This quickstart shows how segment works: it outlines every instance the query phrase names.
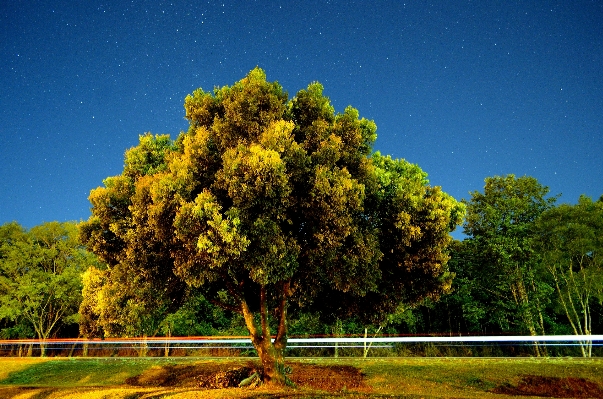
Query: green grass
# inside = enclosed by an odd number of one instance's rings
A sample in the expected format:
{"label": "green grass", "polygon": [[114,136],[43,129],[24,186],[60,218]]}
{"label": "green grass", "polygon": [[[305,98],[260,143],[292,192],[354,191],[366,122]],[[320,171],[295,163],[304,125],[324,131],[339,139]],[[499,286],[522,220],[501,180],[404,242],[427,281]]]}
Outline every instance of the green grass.
{"label": "green grass", "polygon": [[[363,359],[339,358],[335,359],[308,359],[303,362],[326,365],[352,365],[362,370],[372,391],[359,393],[349,392],[334,393],[314,392],[302,389],[287,393],[266,391],[224,390],[204,391],[202,396],[210,398],[270,398],[275,397],[300,398],[344,398],[367,397],[380,398],[387,397],[410,398],[479,398],[495,387],[505,385],[515,386],[527,375],[583,378],[603,386],[603,359],[533,358],[500,359],[484,358],[373,358]],[[176,399],[199,397],[199,392],[191,389],[141,388],[127,386],[124,380],[150,369],[167,365],[184,364],[202,361],[198,359],[185,358],[127,359],[111,358],[95,359],[91,358],[55,359],[0,359],[0,394],[0,398],[23,395],[25,388],[29,389],[27,398],[43,397],[48,399],[114,397],[118,398],[161,397]],[[203,362],[219,363],[245,360],[239,359],[204,359]],[[513,396],[488,393],[492,398],[509,398]]]}
{"label": "green grass", "polygon": [[515,358],[502,358],[498,359],[488,358],[406,358],[399,359],[391,358],[382,360],[367,360],[362,367],[369,374],[399,376],[406,378],[414,378],[437,382],[458,383],[468,380],[488,380],[494,383],[507,382],[519,376],[530,374],[554,377],[565,377],[570,376],[591,379],[603,382],[603,359]]}
{"label": "green grass", "polygon": [[[0,381],[2,385],[61,387],[92,386],[109,386],[123,384],[126,379],[139,374],[151,367],[176,363],[171,359],[134,359],[104,358],[100,359],[68,358],[66,359],[55,359],[36,362],[18,370],[13,371]],[[6,360],[0,359],[0,369]]]}

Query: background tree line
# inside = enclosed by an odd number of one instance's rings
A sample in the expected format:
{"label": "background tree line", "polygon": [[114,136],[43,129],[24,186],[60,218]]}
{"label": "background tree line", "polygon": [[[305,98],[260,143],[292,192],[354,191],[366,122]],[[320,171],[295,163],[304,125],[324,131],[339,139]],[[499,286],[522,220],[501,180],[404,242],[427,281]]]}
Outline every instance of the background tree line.
{"label": "background tree line", "polygon": [[[472,192],[469,200],[464,200],[467,210],[464,226],[465,239],[454,242],[450,249],[450,270],[455,273],[452,292],[436,303],[427,302],[406,312],[408,332],[418,333],[481,334],[488,335],[505,334],[538,335],[572,334],[579,335],[603,332],[603,196],[596,201],[582,195],[576,204],[555,205],[557,197],[548,196],[548,189],[532,177],[508,175],[486,178],[483,192]],[[587,341],[579,343],[583,356],[590,356],[593,346]],[[535,343],[534,353],[541,356],[547,351]]]}
{"label": "background tree line", "polygon": [[[576,204],[555,204],[556,197],[547,197],[549,191],[534,178],[509,176],[487,178],[483,192],[472,192],[470,200],[466,200],[467,212],[464,228],[466,239],[450,244],[449,271],[455,274],[451,292],[436,301],[428,299],[412,307],[401,306],[387,318],[380,332],[390,334],[444,334],[457,335],[480,334],[601,334],[603,330],[603,197],[595,201],[583,195]],[[131,292],[122,293],[128,300],[113,301],[119,292],[109,287],[99,296],[108,268],[79,241],[76,223],[49,222],[27,230],[15,222],[0,225],[0,334],[2,338],[42,338],[88,336],[143,336],[247,335],[245,324],[240,314],[227,311],[209,302],[199,290],[183,287],[182,298],[173,308],[155,301],[151,292],[145,291],[145,286],[134,286]],[[353,316],[326,323],[311,312],[298,312],[291,317],[289,330],[291,335],[332,334],[363,334],[367,327],[372,334],[381,326],[368,324]],[[584,341],[580,347],[583,356],[590,356],[592,347]],[[101,313],[106,317],[92,322],[90,318]]]}

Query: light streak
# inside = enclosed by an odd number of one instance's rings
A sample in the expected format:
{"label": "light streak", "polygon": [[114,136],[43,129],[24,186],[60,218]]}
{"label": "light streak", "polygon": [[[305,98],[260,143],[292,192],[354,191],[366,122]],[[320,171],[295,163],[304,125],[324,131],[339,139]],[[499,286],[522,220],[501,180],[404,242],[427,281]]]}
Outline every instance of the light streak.
{"label": "light streak", "polygon": [[[521,343],[529,342],[550,343],[569,343],[599,342],[603,343],[603,335],[543,335],[539,336],[405,336],[383,337],[330,337],[288,338],[288,345],[296,347],[303,347],[294,344],[357,344],[380,343],[384,344],[407,343]],[[74,339],[50,339],[46,340],[28,339],[0,340],[0,346],[13,345],[35,345],[40,344],[53,345],[76,345],[80,344],[97,345],[178,345],[251,345],[251,338],[241,337],[147,337],[138,337],[136,338],[84,339],[80,338]]]}

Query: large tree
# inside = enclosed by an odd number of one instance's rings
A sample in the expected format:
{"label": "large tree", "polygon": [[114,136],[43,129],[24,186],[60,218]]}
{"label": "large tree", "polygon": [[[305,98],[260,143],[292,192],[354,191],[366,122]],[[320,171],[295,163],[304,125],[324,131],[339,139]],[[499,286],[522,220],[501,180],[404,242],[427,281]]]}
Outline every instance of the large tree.
{"label": "large tree", "polygon": [[[541,254],[543,267],[552,278],[559,303],[573,330],[576,335],[590,335],[592,331],[592,307],[603,302],[603,198],[595,202],[583,195],[575,205],[563,204],[544,212],[537,221],[537,229],[534,238],[534,246],[537,252]],[[584,358],[592,355],[592,341],[587,340],[578,342]]]}
{"label": "large tree", "polygon": [[44,341],[57,332],[59,327],[77,323],[82,284],[81,273],[89,266],[97,261],[95,256],[85,250],[78,240],[78,232],[75,223],[49,222],[26,230],[16,223],[10,223],[0,226],[0,318],[16,323],[25,322],[30,326],[41,341],[42,356],[46,353]]}
{"label": "large tree", "polygon": [[449,233],[463,218],[464,206],[436,187],[429,186],[425,173],[417,166],[372,152],[377,126],[350,107],[336,114],[319,83],[312,83],[290,100],[277,82],[267,82],[265,74],[259,67],[231,87],[225,86],[208,93],[200,89],[185,98],[185,111],[191,127],[173,143],[160,136],[143,135],[140,145],[128,151],[123,174],[106,180],[105,187],[95,189],[91,195],[93,217],[82,226],[82,235],[88,246],[114,269],[128,270],[144,281],[153,281],[158,295],[170,297],[180,292],[175,279],[203,289],[204,295],[225,308],[242,313],[262,363],[264,382],[285,384],[283,354],[287,341],[287,305],[293,303],[331,313],[361,312],[378,321],[402,302],[412,303],[429,296],[436,297],[449,288],[451,277],[446,268]]}
{"label": "large tree", "polygon": [[[553,206],[557,197],[548,197],[549,189],[538,182],[535,178],[526,176],[518,178],[512,175],[485,178],[484,192],[472,191],[470,200],[466,201],[467,213],[464,231],[468,237],[456,252],[460,258],[453,262],[463,269],[464,277],[468,277],[470,282],[471,297],[482,299],[478,302],[473,301],[467,309],[475,316],[486,316],[504,331],[516,331],[533,335],[544,334],[543,310],[548,301],[552,289],[538,273],[539,256],[532,250],[531,242],[534,232],[536,219],[545,211]],[[540,354],[539,346],[535,345],[536,354]]]}

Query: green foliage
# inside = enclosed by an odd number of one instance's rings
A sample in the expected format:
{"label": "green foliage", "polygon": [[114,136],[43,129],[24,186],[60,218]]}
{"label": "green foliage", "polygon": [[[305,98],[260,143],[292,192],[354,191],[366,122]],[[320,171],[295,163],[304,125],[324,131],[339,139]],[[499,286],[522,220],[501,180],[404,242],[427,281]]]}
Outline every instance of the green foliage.
{"label": "green foliage", "polygon": [[91,266],[83,275],[83,299],[80,305],[80,334],[88,338],[101,337],[132,336],[154,336],[159,329],[162,318],[167,314],[165,300],[158,287],[153,286],[142,276],[137,276],[130,273],[131,268],[127,265],[123,267],[117,267],[109,269]]}
{"label": "green foliage", "polygon": [[93,216],[87,221],[80,224],[80,238],[108,267],[92,268],[84,279],[84,298],[80,311],[83,317],[80,329],[84,336],[126,336],[155,335],[159,329],[162,319],[181,305],[186,286],[173,273],[169,248],[172,232],[168,231],[167,218],[172,209],[161,204],[153,204],[153,198],[166,194],[162,179],[167,170],[166,158],[178,147],[165,135],[154,136],[147,134],[140,137],[140,144],[126,152],[126,159],[123,175],[106,178],[102,187],[92,190],[89,197],[94,209]]}
{"label": "green foliage", "polygon": [[240,335],[243,331],[231,331],[235,322],[233,315],[219,307],[212,304],[202,295],[193,291],[188,293],[186,301],[182,305],[177,311],[166,316],[163,320],[161,326],[161,333],[165,336],[205,336],[231,334]]}
{"label": "green foliage", "polygon": [[[603,302],[603,201],[593,202],[590,198],[582,196],[576,205],[563,204],[544,212],[537,221],[534,237],[534,248],[542,257],[542,267],[552,279],[562,313],[566,316],[574,334],[591,334],[593,314],[592,309]],[[582,344],[583,356],[590,356],[592,348],[590,343]]]}
{"label": "green foliage", "polygon": [[77,238],[77,229],[74,223],[50,222],[31,228],[28,232],[16,223],[10,223],[0,226],[0,319],[5,327],[1,334],[8,337],[30,337],[32,329],[38,338],[45,339],[55,335],[61,326],[78,323],[79,317],[77,310],[81,299],[81,272],[96,262],[96,258],[84,250]]}
{"label": "green foliage", "polygon": [[[348,317],[353,316],[360,317],[364,324],[383,324],[387,322],[388,315],[397,312],[401,304],[408,306],[418,304],[429,298],[437,300],[441,294],[449,291],[453,276],[447,269],[448,250],[451,240],[449,233],[455,225],[461,223],[466,208],[437,187],[429,187],[426,175],[418,166],[375,153],[371,157],[371,178],[365,182],[364,220],[366,229],[376,235],[363,235],[363,240],[374,239],[379,250],[378,269],[371,272],[364,270],[357,275],[379,279],[373,288],[365,291],[357,290],[325,290],[318,305],[314,309],[323,313],[331,321],[338,316]],[[349,272],[355,269],[341,268]],[[367,248],[356,244],[356,248]],[[350,280],[349,274],[345,279]]]}
{"label": "green foliage", "polygon": [[[555,197],[547,197],[548,190],[531,177],[518,178],[510,176],[488,178],[483,193],[474,192],[471,199],[465,202],[468,208],[465,232],[470,235],[462,242],[456,241],[449,247],[451,258],[448,269],[455,274],[451,294],[445,296],[437,303],[427,301],[404,311],[410,313],[407,318],[397,318],[394,322],[399,332],[470,334],[510,333],[515,334],[582,334],[595,333],[601,329],[601,279],[600,260],[596,249],[601,237],[601,201],[594,202],[584,196],[574,205],[564,204],[554,207]],[[585,342],[580,347],[586,357],[590,352],[589,343]],[[545,354],[540,347],[538,353]]]}
{"label": "green foliage", "polygon": [[526,333],[533,335],[543,334],[545,329],[543,313],[550,300],[552,288],[540,273],[538,266],[540,258],[532,249],[531,243],[537,218],[554,204],[556,197],[546,197],[549,190],[533,178],[524,176],[517,179],[514,175],[487,177],[483,193],[472,191],[470,200],[466,201],[467,215],[464,230],[469,237],[455,248],[455,258],[451,264],[458,277],[456,298],[460,301],[462,311],[470,325],[474,328],[480,325],[480,330]]}
{"label": "green foliage", "polygon": [[149,133],[139,136],[139,145],[126,151],[125,155],[124,170],[123,175],[134,179],[138,177],[155,174],[164,171],[166,167],[165,156],[176,148],[169,135],[158,135],[154,136]]}

